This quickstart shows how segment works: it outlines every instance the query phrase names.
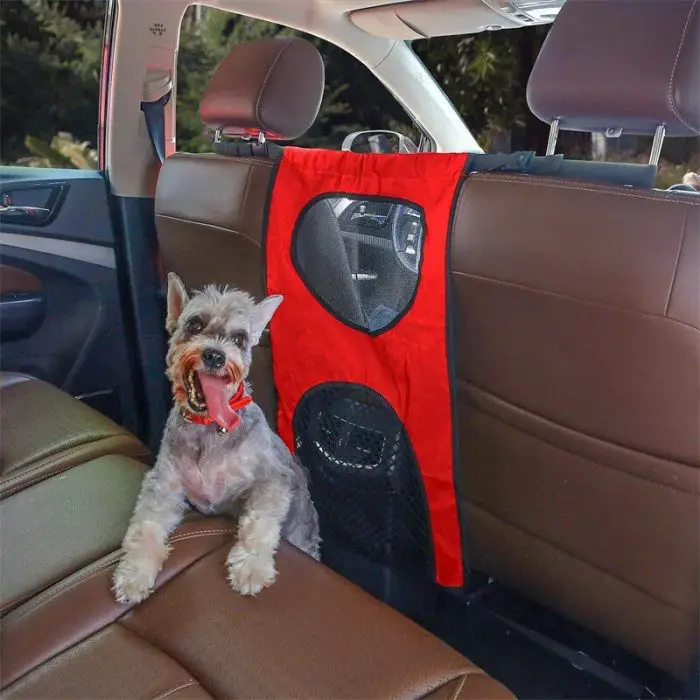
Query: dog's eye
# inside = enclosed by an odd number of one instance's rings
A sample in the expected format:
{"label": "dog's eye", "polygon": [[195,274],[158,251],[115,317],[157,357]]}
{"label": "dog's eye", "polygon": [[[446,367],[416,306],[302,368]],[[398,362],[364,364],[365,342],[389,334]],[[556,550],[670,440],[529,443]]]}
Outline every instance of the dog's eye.
{"label": "dog's eye", "polygon": [[191,334],[195,334],[199,333],[203,330],[204,326],[204,322],[199,317],[194,317],[187,322],[186,327],[187,332]]}
{"label": "dog's eye", "polygon": [[247,336],[244,332],[241,332],[233,334],[232,339],[235,345],[241,348],[244,346],[247,340]]}

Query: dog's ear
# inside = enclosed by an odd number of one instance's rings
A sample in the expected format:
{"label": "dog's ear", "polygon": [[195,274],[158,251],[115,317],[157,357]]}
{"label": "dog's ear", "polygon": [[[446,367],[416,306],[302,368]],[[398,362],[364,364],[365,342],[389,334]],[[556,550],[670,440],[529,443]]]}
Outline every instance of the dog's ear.
{"label": "dog's ear", "polygon": [[264,330],[279,306],[283,300],[283,295],[273,295],[266,298],[255,306],[251,320],[251,339],[252,345],[257,345]]}
{"label": "dog's ear", "polygon": [[185,306],[189,300],[189,296],[183,283],[179,277],[171,271],[168,275],[167,306],[166,329],[171,335],[174,331],[178,320]]}

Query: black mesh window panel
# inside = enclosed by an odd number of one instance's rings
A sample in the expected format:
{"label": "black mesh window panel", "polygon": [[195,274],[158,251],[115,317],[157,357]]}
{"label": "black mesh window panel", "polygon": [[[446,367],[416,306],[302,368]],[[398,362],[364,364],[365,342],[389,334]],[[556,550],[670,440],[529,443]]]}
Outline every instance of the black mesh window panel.
{"label": "black mesh window panel", "polygon": [[379,333],[393,326],[409,308],[417,288],[425,229],[423,212],[417,205],[407,202],[380,198],[334,195],[313,200],[303,211],[297,223],[292,242],[292,256],[297,271],[309,289],[323,306],[337,318],[352,327],[374,334]]}
{"label": "black mesh window panel", "polygon": [[293,424],[297,455],[309,471],[311,494],[319,514],[322,545],[352,552],[379,564],[423,578],[433,578],[432,550],[426,501],[417,464],[401,421],[380,395],[366,387],[350,384],[325,384],[313,389],[302,398],[295,412]]}

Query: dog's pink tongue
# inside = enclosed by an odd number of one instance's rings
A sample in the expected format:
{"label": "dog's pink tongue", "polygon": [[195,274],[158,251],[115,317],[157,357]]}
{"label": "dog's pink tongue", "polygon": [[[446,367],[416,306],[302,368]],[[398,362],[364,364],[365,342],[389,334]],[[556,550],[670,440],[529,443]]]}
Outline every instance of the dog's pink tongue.
{"label": "dog's pink tongue", "polygon": [[237,426],[240,421],[240,419],[236,412],[230,407],[229,400],[231,393],[231,385],[225,378],[217,377],[204,373],[199,372],[198,377],[206,401],[208,414],[218,425],[228,431]]}

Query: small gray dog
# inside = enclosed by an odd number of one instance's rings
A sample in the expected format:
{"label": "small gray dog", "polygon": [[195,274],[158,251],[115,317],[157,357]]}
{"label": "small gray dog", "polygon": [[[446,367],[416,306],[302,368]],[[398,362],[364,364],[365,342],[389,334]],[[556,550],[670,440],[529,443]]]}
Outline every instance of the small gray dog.
{"label": "small gray dog", "polygon": [[254,595],[274,582],[276,573],[274,558],[281,536],[318,560],[319,546],[318,516],[310,497],[305,471],[269,426],[260,408],[250,399],[247,381],[253,349],[283,298],[270,296],[258,304],[245,292],[211,286],[189,297],[180,279],[172,273],[168,276],[167,317],[166,327],[170,335],[167,370],[176,402],[169,416],[155,466],[147,473],[123,544],[124,554],[114,574],[114,592],[118,602],[138,603],[148,596],[169,553],[168,536],[183,518],[188,502],[204,513],[239,513],[237,541],[227,556],[228,579],[233,589],[245,595]]}

